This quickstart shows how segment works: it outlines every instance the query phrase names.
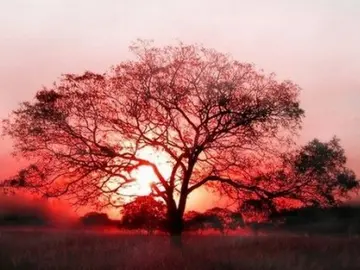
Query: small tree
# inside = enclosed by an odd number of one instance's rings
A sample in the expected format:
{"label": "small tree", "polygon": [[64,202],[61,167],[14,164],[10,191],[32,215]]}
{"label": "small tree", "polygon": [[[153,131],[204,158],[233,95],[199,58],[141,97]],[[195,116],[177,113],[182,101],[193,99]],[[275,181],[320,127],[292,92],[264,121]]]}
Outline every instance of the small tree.
{"label": "small tree", "polygon": [[195,215],[190,219],[186,220],[185,225],[185,227],[189,230],[201,230],[212,229],[220,231],[222,233],[224,233],[224,227],[225,225],[220,217],[213,213],[208,213],[204,212],[206,213],[198,213]]}
{"label": "small tree", "polygon": [[151,233],[155,230],[160,230],[164,229],[165,222],[166,218],[166,206],[161,202],[156,200],[150,196],[139,196],[133,201],[123,206],[122,211],[122,221],[121,223],[123,228],[132,229],[144,229]]}
{"label": "small tree", "polygon": [[341,147],[338,139],[335,137],[327,142],[322,142],[317,139],[312,140],[307,144],[299,149],[283,156],[278,164],[273,164],[269,165],[270,168],[264,173],[257,172],[257,177],[253,178],[254,184],[266,188],[266,192],[260,193],[253,193],[251,198],[242,202],[240,211],[266,219],[269,214],[275,214],[280,210],[292,207],[320,206],[323,207],[336,206],[342,203],[350,197],[351,192],[356,193],[359,189],[359,183],[353,171],[346,167],[346,157],[343,148]]}
{"label": "small tree", "polygon": [[28,173],[35,169],[34,166],[30,166],[29,168],[20,170],[17,174],[16,176],[0,181],[0,189],[2,194],[7,195],[11,194],[14,195],[16,190],[19,188],[25,188],[27,187],[26,178]]}
{"label": "small tree", "polygon": [[82,224],[88,226],[107,226],[114,225],[114,223],[113,221],[109,219],[108,215],[105,213],[92,212],[85,214],[81,219]]}
{"label": "small tree", "polygon": [[205,225],[203,221],[204,218],[202,213],[195,211],[189,211],[184,214],[184,230],[188,231],[192,231],[201,232],[205,229]]}
{"label": "small tree", "polygon": [[185,215],[185,225],[188,230],[198,230],[213,229],[217,230],[223,234],[224,234],[230,230],[235,230],[239,228],[244,228],[244,222],[241,214],[222,208],[216,207],[208,210],[203,213],[199,213],[194,211],[191,211]]}
{"label": "small tree", "polygon": [[238,229],[246,227],[245,226],[245,222],[243,217],[241,213],[235,212],[234,212],[230,214],[229,221],[227,225],[228,230],[234,230]]}

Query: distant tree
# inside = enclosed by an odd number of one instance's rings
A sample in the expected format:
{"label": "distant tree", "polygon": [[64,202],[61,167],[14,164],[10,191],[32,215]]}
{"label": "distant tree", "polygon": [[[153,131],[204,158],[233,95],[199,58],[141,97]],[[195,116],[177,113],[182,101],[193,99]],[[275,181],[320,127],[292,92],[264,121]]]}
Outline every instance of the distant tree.
{"label": "distant tree", "polygon": [[202,213],[195,211],[189,211],[184,214],[184,230],[189,231],[202,232],[205,228],[203,213]]}
{"label": "distant tree", "polygon": [[322,142],[316,139],[312,140],[306,145],[295,151],[282,156],[280,164],[274,165],[264,173],[258,173],[258,176],[253,179],[256,185],[266,188],[266,192],[252,194],[252,198],[247,200],[243,201],[240,210],[245,213],[257,214],[266,218],[269,214],[273,214],[282,209],[288,208],[295,204],[298,207],[310,206],[315,207],[319,206],[324,207],[339,205],[349,198],[350,193],[358,192],[359,188],[359,183],[353,171],[346,167],[346,157],[343,149],[340,145],[338,139],[335,137],[328,142]]}
{"label": "distant tree", "polygon": [[185,228],[191,231],[193,230],[197,231],[201,231],[209,229],[212,229],[220,231],[222,233],[224,233],[224,226],[223,222],[221,218],[215,214],[209,213],[197,213],[197,214],[192,217],[192,218],[185,221]]}
{"label": "distant tree", "polygon": [[206,211],[204,214],[209,217],[216,217],[218,218],[213,220],[218,222],[213,222],[213,225],[214,229],[218,229],[223,234],[229,231],[230,230],[235,230],[244,226],[244,222],[241,213],[234,212],[225,208],[215,207]]}
{"label": "distant tree", "polygon": [[326,207],[316,206],[310,206],[298,208],[283,210],[270,216],[271,220],[279,224],[281,229],[290,230],[301,232],[323,234],[345,234],[356,235],[360,233],[360,208],[354,206],[341,205],[337,206]]}
{"label": "distant tree", "polygon": [[234,212],[230,214],[229,221],[227,224],[228,231],[229,230],[234,230],[242,228],[246,227],[245,226],[245,222],[243,217],[241,213],[235,212]]}
{"label": "distant tree", "polygon": [[156,200],[151,196],[139,196],[133,201],[123,206],[121,214],[122,214],[122,220],[121,224],[123,228],[132,229],[144,229],[151,233],[156,230],[163,230],[165,226],[166,216],[166,208],[165,204],[161,202]]}
{"label": "distant tree", "polygon": [[193,211],[190,212],[185,215],[185,225],[186,229],[191,230],[199,230],[212,229],[217,230],[223,234],[224,234],[231,230],[235,230],[239,228],[244,228],[244,222],[241,214],[239,213],[233,212],[227,209],[216,207],[208,210],[202,213],[200,213]]}
{"label": "distant tree", "polygon": [[249,228],[250,228],[251,232],[256,236],[260,234],[258,233],[266,233],[273,232],[276,228],[277,230],[277,224],[275,223],[263,221],[264,222],[250,222],[246,223],[246,227]]}
{"label": "distant tree", "polygon": [[109,219],[108,215],[105,213],[92,212],[85,214],[81,219],[82,224],[88,226],[107,226],[114,225],[114,223],[113,221]]}
{"label": "distant tree", "polygon": [[47,220],[40,216],[28,214],[29,213],[8,213],[4,214],[0,213],[0,225],[7,226],[43,226],[48,225],[48,220]]}
{"label": "distant tree", "polygon": [[[33,102],[23,102],[4,123],[4,134],[13,138],[15,154],[33,161],[40,173],[27,174],[26,185],[48,196],[64,196],[74,203],[122,207],[124,190],[135,181],[130,173],[142,166],[150,166],[158,178],[152,187],[152,196],[162,199],[167,208],[168,232],[179,245],[188,196],[201,186],[224,192],[228,197],[247,198],[255,194],[277,196],[279,192],[290,193],[294,188],[291,183],[280,190],[271,187],[269,192],[265,180],[258,185],[243,172],[257,166],[268,156],[274,155],[279,145],[284,147],[290,144],[292,135],[300,128],[303,111],[299,106],[299,87],[290,81],[278,82],[273,74],[265,75],[249,64],[239,62],[224,54],[197,46],[178,45],[159,48],[145,42],[140,42],[131,47],[137,59],[120,63],[106,74],[85,73],[81,75],[67,74],[51,87],[42,89],[37,93]],[[173,170],[167,179],[152,160],[140,158],[139,153],[146,148],[166,154]]]}
{"label": "distant tree", "polygon": [[2,180],[2,182],[0,179],[0,192],[1,190],[3,194],[10,194],[15,195],[16,191],[22,188],[26,188],[35,187],[30,185],[32,184],[28,182],[27,184],[26,179],[32,178],[36,175],[41,180],[44,176],[41,171],[39,171],[37,166],[32,164],[33,165],[31,165],[24,169],[19,170],[19,172],[14,176],[7,179]]}
{"label": "distant tree", "polygon": [[47,209],[39,202],[35,200],[26,200],[21,201],[21,197],[17,196],[0,196],[0,226],[40,226],[51,225],[51,219]]}

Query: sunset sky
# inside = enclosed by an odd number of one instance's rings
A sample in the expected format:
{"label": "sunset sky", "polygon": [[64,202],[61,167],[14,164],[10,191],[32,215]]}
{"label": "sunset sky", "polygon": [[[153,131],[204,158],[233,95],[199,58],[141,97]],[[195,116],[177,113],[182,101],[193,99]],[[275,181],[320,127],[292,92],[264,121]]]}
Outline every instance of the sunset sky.
{"label": "sunset sky", "polygon": [[[4,118],[22,101],[29,100],[42,85],[48,85],[58,78],[61,73],[80,73],[86,70],[104,72],[111,66],[129,57],[128,45],[137,38],[152,39],[159,45],[173,43],[180,40],[186,43],[200,43],[204,45],[232,55],[240,61],[251,62],[268,72],[276,72],[279,79],[291,79],[302,87],[301,100],[306,116],[300,142],[305,142],[315,137],[326,140],[336,135],[340,138],[349,159],[349,166],[360,174],[360,0],[300,0],[296,1],[280,0],[249,1],[233,0],[184,0],[180,1],[158,0],[75,0],[9,0],[0,2],[0,118]],[[2,165],[1,176],[11,173],[13,169],[13,161],[9,160],[10,142],[0,140],[0,158]]]}

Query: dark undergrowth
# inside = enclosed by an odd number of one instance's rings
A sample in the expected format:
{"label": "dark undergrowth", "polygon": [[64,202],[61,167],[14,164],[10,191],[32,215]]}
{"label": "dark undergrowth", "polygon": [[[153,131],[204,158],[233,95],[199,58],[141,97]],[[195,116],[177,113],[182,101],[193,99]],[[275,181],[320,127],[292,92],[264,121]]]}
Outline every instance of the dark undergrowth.
{"label": "dark undergrowth", "polygon": [[199,236],[193,235],[184,237],[184,246],[182,250],[171,248],[169,240],[166,236],[129,235],[121,234],[99,233],[91,233],[68,231],[30,231],[2,230],[0,237],[0,269],[92,269],[250,269],[307,269],[360,269],[360,242],[357,238],[321,236],[304,237],[287,235],[278,235],[254,237],[250,236],[223,236],[209,235]]}

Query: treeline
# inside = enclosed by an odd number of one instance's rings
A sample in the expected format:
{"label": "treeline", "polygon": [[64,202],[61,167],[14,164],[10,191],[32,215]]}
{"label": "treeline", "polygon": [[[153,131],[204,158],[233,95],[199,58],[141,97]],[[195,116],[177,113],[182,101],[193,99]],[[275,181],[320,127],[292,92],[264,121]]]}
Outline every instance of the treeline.
{"label": "treeline", "polygon": [[71,215],[64,207],[57,207],[49,203],[43,199],[36,199],[25,196],[14,195],[12,196],[0,196],[0,226],[45,226],[50,227],[57,226],[72,226],[77,219],[76,215]]}
{"label": "treeline", "polygon": [[[286,232],[311,235],[313,234],[344,235],[360,235],[360,205],[343,205],[332,207],[307,207],[284,210],[270,215],[267,221],[259,222],[245,222],[241,214],[225,209],[216,207],[201,213],[194,211],[187,212],[184,219],[184,230],[190,232],[195,232],[200,233],[203,231],[214,230],[224,234],[228,233],[233,230],[242,229],[249,229],[255,234],[263,232],[267,233],[280,232]],[[144,209],[152,209],[149,207],[143,207],[142,211],[134,211],[130,214],[125,211],[122,220],[112,220],[108,218],[106,214],[98,213],[91,213],[81,218],[81,223],[85,226],[114,226],[120,229],[133,230],[145,230],[151,233],[155,231],[166,231],[166,219],[162,216],[152,214],[150,210],[147,213]]]}
{"label": "treeline", "polygon": [[285,210],[275,214],[270,215],[269,219],[274,226],[278,229],[296,233],[317,234],[323,234],[342,235],[346,234],[355,235],[360,235],[360,205],[341,205],[343,206],[325,207],[316,207],[316,206]]}
{"label": "treeline", "polygon": [[[156,231],[165,232],[167,231],[167,222],[165,218],[152,216],[146,213],[138,213],[134,215],[124,215],[121,220],[113,220],[103,213],[91,212],[80,218],[81,224],[86,227],[98,228],[111,227],[115,227],[122,230],[130,230],[137,231],[142,230],[146,231],[150,234]],[[190,232],[195,232],[200,233],[204,231],[211,230],[217,231],[223,234],[235,229],[244,228],[245,224],[241,215],[226,209],[218,208],[213,208],[203,212],[189,211],[191,212],[186,213],[184,221],[184,230]]]}
{"label": "treeline", "polygon": [[[268,220],[263,222],[245,222],[243,217],[240,213],[217,207],[202,212],[190,211],[185,214],[184,221],[184,231],[200,233],[204,231],[213,230],[226,234],[233,230],[242,229],[249,229],[255,234],[263,232],[286,232],[306,234],[356,235],[360,234],[360,205],[344,205],[333,207],[308,207],[285,210],[269,215]],[[92,212],[88,213],[71,224],[75,228],[116,228],[122,230],[144,230],[150,233],[157,231],[167,232],[166,209],[162,203],[148,196],[140,196],[130,203],[124,206],[122,210],[122,218],[119,220],[111,220],[106,213]],[[52,218],[54,213],[49,214],[46,209],[34,204],[31,208],[29,205],[22,207],[0,207],[0,226],[42,226],[47,227],[55,225]]]}
{"label": "treeline", "polygon": [[[106,213],[92,212],[86,214],[71,223],[67,223],[68,227],[77,228],[115,228],[123,230],[145,230],[149,233],[156,231],[167,231],[166,207],[163,203],[156,200],[150,196],[139,196],[132,202],[124,206],[121,212],[122,219],[118,220],[110,219]],[[8,199],[7,201],[3,200],[0,204],[0,226],[25,226],[54,227],[60,223],[54,221],[54,217],[60,215],[60,213],[51,212],[49,208],[39,203],[29,202],[22,204],[17,199],[16,201]],[[184,229],[187,231],[199,232],[211,229],[224,233],[244,226],[243,218],[241,214],[229,210],[215,207],[204,212],[189,211],[184,218]]]}

